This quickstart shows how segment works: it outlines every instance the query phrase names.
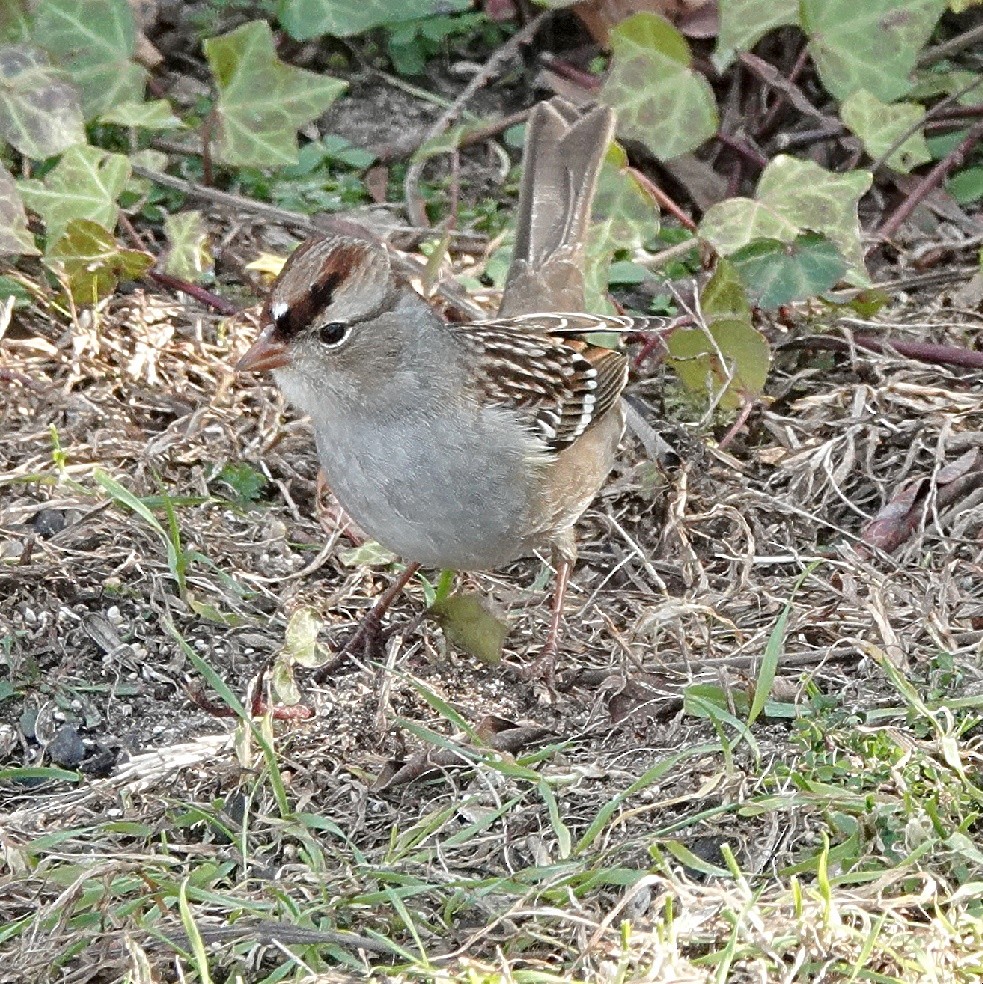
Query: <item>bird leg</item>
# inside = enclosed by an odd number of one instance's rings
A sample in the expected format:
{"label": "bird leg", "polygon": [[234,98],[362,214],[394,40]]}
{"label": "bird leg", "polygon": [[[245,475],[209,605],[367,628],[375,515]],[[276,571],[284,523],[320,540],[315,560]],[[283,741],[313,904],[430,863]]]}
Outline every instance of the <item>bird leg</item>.
{"label": "bird leg", "polygon": [[546,641],[537,658],[521,670],[521,676],[528,680],[544,680],[551,691],[555,689],[556,679],[556,660],[563,619],[563,611],[566,591],[573,565],[573,560],[556,552],[553,557],[556,574],[552,601],[550,625]]}
{"label": "bird leg", "polygon": [[318,668],[313,677],[315,683],[322,683],[342,666],[352,654],[370,644],[379,634],[383,617],[393,602],[420,568],[420,564],[415,562],[407,565],[395,580],[379,597],[371,609],[362,619],[354,634],[332,660]]}

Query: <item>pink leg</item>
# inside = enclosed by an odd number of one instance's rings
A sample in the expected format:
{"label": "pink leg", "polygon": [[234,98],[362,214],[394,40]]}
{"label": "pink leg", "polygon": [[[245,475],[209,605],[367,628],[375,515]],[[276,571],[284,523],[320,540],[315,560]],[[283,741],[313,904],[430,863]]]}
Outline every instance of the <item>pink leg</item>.
{"label": "pink leg", "polygon": [[566,591],[573,565],[571,561],[563,558],[555,558],[556,576],[552,600],[550,625],[546,641],[537,658],[523,669],[521,675],[526,679],[540,679],[545,681],[550,690],[555,689],[556,676],[555,671],[556,659],[563,618],[563,611]]}
{"label": "pink leg", "polygon": [[356,632],[335,657],[317,670],[313,677],[315,683],[321,683],[337,670],[353,653],[365,646],[380,629],[382,619],[388,609],[419,569],[421,564],[411,563],[379,597],[371,609],[363,618]]}

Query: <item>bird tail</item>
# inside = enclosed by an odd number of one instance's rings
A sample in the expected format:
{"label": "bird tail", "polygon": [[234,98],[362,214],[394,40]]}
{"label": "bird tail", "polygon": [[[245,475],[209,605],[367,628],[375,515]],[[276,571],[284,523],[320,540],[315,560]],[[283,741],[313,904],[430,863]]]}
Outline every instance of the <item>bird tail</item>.
{"label": "bird tail", "polygon": [[614,132],[615,114],[609,107],[599,106],[584,112],[559,97],[535,106],[527,125],[514,253],[499,314],[505,316],[546,311],[579,311],[584,305],[584,251],[592,203],[603,156]]}

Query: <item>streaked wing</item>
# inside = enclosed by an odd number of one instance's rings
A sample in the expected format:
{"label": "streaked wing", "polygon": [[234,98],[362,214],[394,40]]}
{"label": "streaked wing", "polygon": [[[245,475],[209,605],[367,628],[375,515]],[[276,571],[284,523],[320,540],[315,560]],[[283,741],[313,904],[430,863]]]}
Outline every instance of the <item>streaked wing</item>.
{"label": "streaked wing", "polygon": [[[549,449],[558,451],[572,443],[613,406],[627,381],[628,362],[624,355],[614,350],[586,344],[575,346],[552,334],[553,326],[574,317],[590,322],[587,332],[603,330],[592,316],[546,315],[464,325],[449,325],[462,344],[472,352],[475,381],[488,403],[513,409],[524,419],[533,434],[541,438]],[[584,328],[570,334],[584,334]]]}

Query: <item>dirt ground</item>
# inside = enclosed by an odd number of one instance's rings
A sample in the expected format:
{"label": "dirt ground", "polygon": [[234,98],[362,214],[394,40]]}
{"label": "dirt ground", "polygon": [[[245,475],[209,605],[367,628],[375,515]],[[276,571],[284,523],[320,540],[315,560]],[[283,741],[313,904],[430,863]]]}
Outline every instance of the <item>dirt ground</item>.
{"label": "dirt ground", "polygon": [[[982,373],[854,350],[832,353],[808,344],[817,329],[849,342],[854,333],[972,346],[979,342],[982,316],[934,288],[905,295],[867,324],[849,315],[814,326],[804,317],[779,336],[767,398],[723,452],[715,447],[728,423],[701,419],[668,370],[651,360],[636,372],[628,389],[676,455],[655,463],[638,435],[627,436],[618,467],[581,524],[581,557],[571,586],[559,694],[520,679],[511,667],[534,654],[548,621],[548,573],[537,559],[466,580],[510,625],[503,665],[486,666],[448,646],[438,627],[420,618],[424,591],[415,583],[389,615],[390,634],[377,661],[351,663],[318,688],[298,671],[297,683],[313,717],[272,724],[283,776],[301,811],[334,819],[367,856],[390,850],[394,830],[412,831],[444,797],[474,791],[465,772],[443,766],[436,780],[417,767],[426,735],[461,736],[445,705],[485,735],[510,724],[522,727],[511,754],[537,752],[570,777],[566,819],[571,828],[677,752],[688,756],[658,782],[658,795],[623,818],[605,846],[607,862],[624,868],[647,864],[646,835],[702,810],[682,836],[693,855],[719,866],[721,843],[729,843],[743,871],[762,872],[796,860],[815,833],[810,814],[740,816],[713,808],[745,797],[770,765],[796,758],[792,721],[777,709],[754,724],[762,767],[738,749],[736,768],[721,773],[716,725],[684,698],[700,683],[729,695],[737,718],[783,610],[792,600],[772,699],[807,716],[825,699],[861,722],[898,698],[880,659],[937,685],[940,652],[960,697],[983,696],[980,495],[972,483],[944,509],[936,508],[947,465],[973,472],[983,439]],[[236,725],[189,698],[189,689],[223,703],[188,654],[195,652],[238,697],[282,649],[289,618],[306,606],[324,623],[321,642],[336,648],[393,575],[392,566],[352,564],[344,532],[333,527],[330,498],[319,499],[311,429],[284,407],[272,386],[231,370],[254,330],[248,323],[216,316],[191,302],[138,287],[73,317],[40,308],[15,312],[0,333],[0,659],[0,756],[7,767],[57,766],[82,773],[78,785],[41,772],[0,781],[6,850],[85,827],[116,815],[172,829],[174,803],[233,802],[258,755],[232,749]],[[448,862],[458,874],[552,864],[555,847],[541,808],[513,812],[497,842]],[[925,482],[915,529],[891,555],[863,547],[860,532],[906,482]],[[509,927],[476,931],[487,919],[478,903],[447,947],[492,960]],[[224,248],[247,257],[260,237],[251,222],[239,221]],[[23,918],[36,904],[28,878],[4,902],[10,920]],[[16,950],[23,968],[43,962],[43,942],[34,937]],[[481,791],[489,811],[508,797],[506,784]],[[658,893],[624,902],[642,917]],[[608,910],[592,895],[581,903],[593,918]],[[279,857],[278,879],[292,871],[290,857]],[[104,936],[121,946],[121,923]]]}

